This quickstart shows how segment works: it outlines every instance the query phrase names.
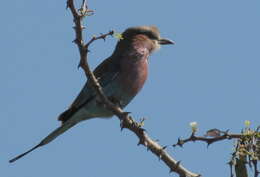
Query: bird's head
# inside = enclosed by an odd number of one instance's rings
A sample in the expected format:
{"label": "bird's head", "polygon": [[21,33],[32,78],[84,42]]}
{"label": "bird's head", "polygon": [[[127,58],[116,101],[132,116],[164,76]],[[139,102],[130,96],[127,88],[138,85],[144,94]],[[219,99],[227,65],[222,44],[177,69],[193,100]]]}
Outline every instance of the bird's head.
{"label": "bird's head", "polygon": [[149,48],[151,52],[155,50],[160,48],[161,44],[162,45],[174,44],[174,42],[168,39],[162,38],[160,37],[160,33],[157,27],[153,26],[138,26],[136,27],[131,27],[125,30],[122,34],[122,41],[130,42],[131,44],[134,42],[141,43]]}

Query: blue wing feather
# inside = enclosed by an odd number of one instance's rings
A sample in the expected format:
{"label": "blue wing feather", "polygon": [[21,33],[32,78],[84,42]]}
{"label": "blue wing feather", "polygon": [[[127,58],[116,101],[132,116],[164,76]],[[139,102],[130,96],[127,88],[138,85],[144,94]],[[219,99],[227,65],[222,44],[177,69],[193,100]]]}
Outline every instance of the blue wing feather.
{"label": "blue wing feather", "polygon": [[[96,94],[91,85],[90,81],[87,81],[86,83],[79,94],[69,108],[61,114],[58,118],[58,120],[62,121],[63,123],[69,119],[73,114],[83,106],[93,99],[95,98]],[[94,74],[99,81],[100,84],[102,88],[103,88],[114,80],[115,80],[119,72],[119,67],[116,63],[116,62],[112,60],[112,56],[102,62],[94,71]]]}

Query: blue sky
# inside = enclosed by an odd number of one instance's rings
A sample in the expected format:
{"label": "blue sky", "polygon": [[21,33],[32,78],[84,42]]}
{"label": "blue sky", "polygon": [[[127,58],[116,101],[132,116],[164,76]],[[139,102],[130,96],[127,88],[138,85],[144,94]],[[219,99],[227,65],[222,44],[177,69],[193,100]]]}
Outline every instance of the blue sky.
{"label": "blue sky", "polygon": [[[196,121],[199,125],[199,134],[203,135],[207,129],[216,128],[223,130],[229,129],[233,132],[239,132],[244,126],[244,120],[250,120],[253,128],[260,125],[260,78],[260,61],[259,34],[260,4],[259,0],[228,0],[209,1],[205,0],[187,1],[175,0],[153,1],[147,0],[115,1],[89,0],[89,7],[95,11],[95,15],[86,19],[87,38],[94,34],[105,33],[112,29],[121,32],[128,27],[140,25],[157,25],[160,29],[162,37],[170,38],[176,42],[176,46],[164,46],[150,57],[149,79],[142,91],[125,110],[132,112],[135,118],[146,117],[145,127],[153,139],[159,139],[162,145],[170,145],[175,143],[179,137],[186,137],[190,135],[189,122]],[[150,176],[169,176],[169,170],[165,165],[143,147],[136,145],[138,141],[134,134],[126,130],[120,132],[119,121],[115,117],[109,120],[97,119],[83,122],[49,144],[13,164],[8,163],[9,159],[33,146],[60,124],[55,118],[67,108],[81,89],[86,79],[82,71],[77,69],[79,55],[76,46],[71,42],[74,38],[72,19],[70,12],[65,10],[65,1],[54,1],[50,0],[38,1],[29,0],[25,1],[14,0],[2,2],[0,17],[2,25],[0,29],[0,36],[2,40],[0,67],[1,90],[0,95],[0,115],[3,121],[0,125],[1,150],[0,167],[0,175],[6,177],[87,176],[92,177],[111,176],[115,177]],[[181,148],[167,148],[169,152],[186,167],[192,171],[208,176],[229,176],[229,169],[226,163],[229,159],[233,146],[233,141],[226,141],[215,144],[208,148],[202,143],[190,143]],[[98,41],[91,45],[90,62],[92,68],[111,54],[117,41],[110,37],[106,42]]]}

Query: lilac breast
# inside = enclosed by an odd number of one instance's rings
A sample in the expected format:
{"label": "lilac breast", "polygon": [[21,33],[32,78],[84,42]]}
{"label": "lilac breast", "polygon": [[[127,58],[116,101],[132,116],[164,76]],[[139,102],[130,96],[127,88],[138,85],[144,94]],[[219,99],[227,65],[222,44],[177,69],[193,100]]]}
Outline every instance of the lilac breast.
{"label": "lilac breast", "polygon": [[134,96],[140,91],[144,84],[147,78],[148,72],[148,63],[147,58],[148,60],[148,55],[142,55],[142,57],[132,58],[124,59],[121,63],[121,71],[120,75],[121,75],[120,81],[122,85],[121,84],[123,91],[132,96]]}

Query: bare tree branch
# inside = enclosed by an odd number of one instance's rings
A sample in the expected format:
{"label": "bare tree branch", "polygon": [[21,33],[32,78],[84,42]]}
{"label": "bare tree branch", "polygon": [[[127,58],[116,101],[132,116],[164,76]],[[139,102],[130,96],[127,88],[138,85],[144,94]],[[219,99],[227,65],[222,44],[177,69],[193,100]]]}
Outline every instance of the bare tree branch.
{"label": "bare tree branch", "polygon": [[180,177],[197,177],[201,175],[191,172],[185,168],[176,160],[172,157],[166,152],[165,148],[160,145],[155,141],[150,138],[143,128],[141,128],[140,124],[134,121],[128,112],[124,112],[121,108],[113,104],[104,94],[100,85],[98,81],[89,67],[88,62],[88,58],[87,54],[89,45],[96,40],[101,39],[105,39],[108,35],[112,35],[114,33],[111,31],[105,35],[101,35],[98,37],[94,37],[86,44],[84,44],[83,36],[82,32],[84,28],[82,25],[82,19],[90,14],[93,14],[93,11],[88,9],[87,5],[85,0],[84,0],[80,9],[76,10],[73,0],[67,0],[67,6],[70,10],[74,18],[76,38],[74,41],[77,45],[80,53],[80,62],[79,66],[84,70],[86,76],[92,83],[92,85],[96,92],[99,97],[106,107],[114,113],[120,120],[121,124],[121,129],[126,128],[134,132],[139,139],[138,145],[141,144],[143,145],[159,158],[170,168],[170,172],[174,172],[178,173]]}
{"label": "bare tree branch", "polygon": [[260,150],[259,141],[260,133],[258,128],[255,130],[250,129],[248,125],[241,132],[241,134],[232,134],[228,133],[228,129],[227,131],[222,131],[215,128],[207,131],[206,135],[202,136],[196,136],[195,134],[197,130],[197,127],[192,127],[192,133],[190,137],[185,139],[181,139],[179,138],[177,143],[172,146],[174,147],[178,146],[183,147],[183,145],[189,142],[193,142],[200,141],[207,143],[208,146],[213,143],[224,140],[236,139],[236,146],[233,153],[232,152],[232,157],[228,164],[230,167],[230,171],[231,177],[234,177],[233,171],[235,172],[235,176],[238,177],[248,177],[247,166],[248,164],[251,169],[253,168],[254,170],[254,177],[258,177],[259,173],[257,166],[257,162],[259,161],[259,148]]}
{"label": "bare tree branch", "polygon": [[213,143],[219,141],[223,140],[238,139],[242,137],[244,135],[238,134],[228,134],[226,131],[223,135],[214,137],[197,136],[196,137],[195,133],[192,133],[190,137],[185,139],[181,139],[179,138],[177,143],[172,145],[174,146],[173,147],[179,146],[181,147],[185,144],[189,142],[201,141],[207,143],[208,146]]}

